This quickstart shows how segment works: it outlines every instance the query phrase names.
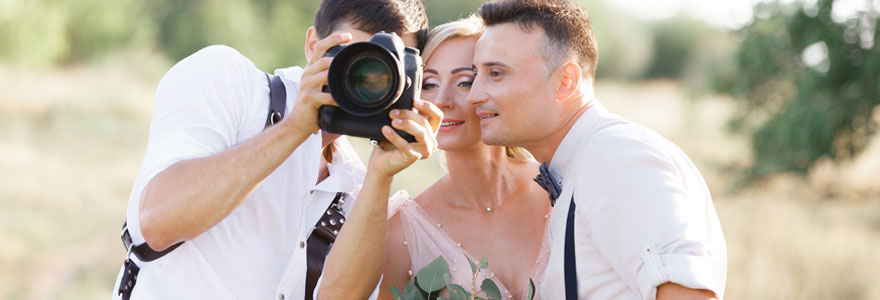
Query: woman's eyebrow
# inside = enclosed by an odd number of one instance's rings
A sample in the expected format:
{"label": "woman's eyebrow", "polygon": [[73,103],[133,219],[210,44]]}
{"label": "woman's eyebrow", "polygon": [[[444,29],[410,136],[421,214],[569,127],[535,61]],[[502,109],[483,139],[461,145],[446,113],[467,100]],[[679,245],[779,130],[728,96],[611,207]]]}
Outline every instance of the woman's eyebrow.
{"label": "woman's eyebrow", "polygon": [[433,69],[424,69],[423,72],[426,73],[431,73],[437,75],[439,75],[439,72]]}
{"label": "woman's eyebrow", "polygon": [[454,69],[450,72],[453,74],[465,71],[469,72],[473,72],[475,70],[471,67],[461,67],[459,68]]}

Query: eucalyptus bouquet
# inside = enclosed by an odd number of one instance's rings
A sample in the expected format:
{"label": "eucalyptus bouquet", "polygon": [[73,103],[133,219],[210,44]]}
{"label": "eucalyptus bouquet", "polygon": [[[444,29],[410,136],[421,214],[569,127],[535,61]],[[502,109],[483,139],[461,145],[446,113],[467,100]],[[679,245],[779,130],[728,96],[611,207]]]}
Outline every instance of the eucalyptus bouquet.
{"label": "eucalyptus bouquet", "polygon": [[[450,282],[450,274],[448,264],[442,256],[436,259],[421,269],[413,280],[408,281],[403,291],[395,287],[390,287],[394,300],[479,300],[502,300],[502,296],[498,287],[493,280],[487,278],[483,280],[478,291],[476,283],[477,275],[480,270],[488,268],[488,262],[485,257],[477,264],[467,258],[472,270],[473,289],[469,292],[459,285]],[[535,286],[534,281],[530,278],[528,295],[526,299],[533,300],[535,293]],[[439,295],[445,288],[448,292],[449,298],[440,297]],[[485,294],[488,298],[478,296],[479,292]]]}

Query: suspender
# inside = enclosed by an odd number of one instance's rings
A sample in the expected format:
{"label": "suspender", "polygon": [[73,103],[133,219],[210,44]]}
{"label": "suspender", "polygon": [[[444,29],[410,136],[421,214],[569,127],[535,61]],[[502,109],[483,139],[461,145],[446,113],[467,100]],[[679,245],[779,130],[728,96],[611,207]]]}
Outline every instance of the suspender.
{"label": "suspender", "polygon": [[345,220],[342,208],[345,199],[345,194],[339,191],[336,195],[333,201],[317,223],[315,227],[307,240],[307,264],[305,300],[313,300],[313,294],[322,271],[324,262]]}
{"label": "suspender", "polygon": [[267,116],[265,128],[266,128],[279,122],[283,119],[286,105],[286,91],[283,83],[279,76],[275,75],[270,77],[268,73],[266,73],[267,81],[269,81],[270,93],[270,98],[269,111]]}
{"label": "suspender", "polygon": [[[312,299],[313,291],[322,271],[324,261],[345,219],[342,208],[344,201],[345,194],[341,192],[336,194],[335,198],[315,226],[314,230],[307,241],[308,246],[307,253],[307,266],[306,299]],[[129,300],[140,269],[130,258],[133,253],[142,262],[149,262],[161,258],[174,250],[185,242],[180,242],[162,251],[155,251],[146,244],[134,245],[127,227],[127,222],[123,223],[121,236],[124,246],[127,251],[123,274],[117,292],[123,300]],[[265,74],[270,88],[270,100],[265,129],[281,121],[286,110],[286,90],[280,76]]]}
{"label": "suspender", "polygon": [[574,248],[574,228],[575,210],[576,206],[574,200],[574,196],[572,196],[567,217],[565,233],[564,256],[565,289],[566,299],[569,300],[574,300],[578,299],[578,285],[576,269],[576,258]]}

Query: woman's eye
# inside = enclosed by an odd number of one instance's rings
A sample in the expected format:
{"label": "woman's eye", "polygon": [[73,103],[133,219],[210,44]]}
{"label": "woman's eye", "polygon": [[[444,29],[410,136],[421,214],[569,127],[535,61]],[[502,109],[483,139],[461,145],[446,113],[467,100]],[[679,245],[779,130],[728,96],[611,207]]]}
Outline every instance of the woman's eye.
{"label": "woman's eye", "polygon": [[469,89],[471,88],[473,81],[473,79],[469,78],[461,80],[457,85],[460,87],[463,87]]}
{"label": "woman's eye", "polygon": [[439,82],[436,78],[430,77],[423,81],[422,88],[422,90],[431,90],[435,89],[439,87]]}
{"label": "woman's eye", "polygon": [[422,90],[431,90],[435,89],[439,87],[440,86],[434,83],[427,83],[427,82],[422,85]]}

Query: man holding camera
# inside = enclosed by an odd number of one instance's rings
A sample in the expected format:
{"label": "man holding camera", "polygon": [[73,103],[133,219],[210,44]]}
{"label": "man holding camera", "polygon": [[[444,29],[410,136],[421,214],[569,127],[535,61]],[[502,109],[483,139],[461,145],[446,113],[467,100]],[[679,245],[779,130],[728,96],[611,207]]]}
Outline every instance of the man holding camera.
{"label": "man holding camera", "polygon": [[[129,251],[114,288],[114,299],[311,299],[324,257],[353,202],[364,176],[364,167],[345,138],[319,130],[318,109],[323,106],[336,106],[333,98],[321,89],[327,84],[327,70],[333,58],[323,56],[332,46],[368,40],[373,33],[384,31],[397,33],[407,46],[416,47],[424,43],[427,20],[422,4],[417,0],[324,0],[318,9],[313,26],[308,29],[305,48],[309,63],[303,68],[295,67],[276,70],[274,76],[259,71],[250,61],[232,48],[221,46],[207,47],[179,62],[163,77],[157,89],[147,151],[129,200],[123,239]],[[395,110],[388,114],[400,122],[393,127],[416,137],[409,150],[426,158],[434,148],[433,133],[439,124],[438,108],[415,98],[414,104],[420,111]],[[315,239],[330,234],[329,240]]]}

